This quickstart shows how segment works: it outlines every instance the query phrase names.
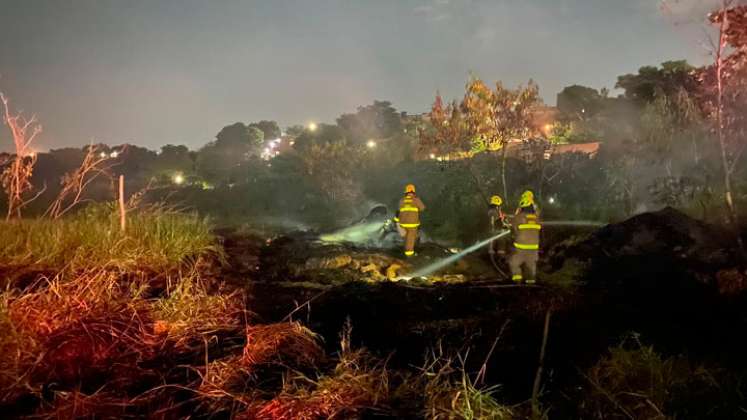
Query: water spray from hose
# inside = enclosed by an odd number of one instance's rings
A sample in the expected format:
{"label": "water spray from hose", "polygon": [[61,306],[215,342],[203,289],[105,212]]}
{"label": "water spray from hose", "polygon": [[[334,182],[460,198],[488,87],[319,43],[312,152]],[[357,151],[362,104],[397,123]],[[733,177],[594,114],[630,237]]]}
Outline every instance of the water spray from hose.
{"label": "water spray from hose", "polygon": [[[512,231],[505,230],[492,237],[479,242],[460,252],[453,255],[437,261],[429,265],[418,270],[414,273],[403,278],[414,278],[427,276],[461,259],[467,255],[489,244],[493,241],[506,236]],[[600,227],[606,224],[595,221],[544,221],[541,225],[550,226],[579,226]]]}
{"label": "water spray from hose", "polygon": [[602,222],[594,221],[544,221],[540,223],[545,226],[579,226],[600,227],[604,226],[607,224]]}
{"label": "water spray from hose", "polygon": [[511,233],[509,230],[504,230],[498,234],[475,244],[465,249],[458,253],[437,261],[427,266],[420,269],[408,277],[412,278],[419,277],[424,277],[459,260],[468,254],[473,252],[489,244],[493,241],[501,238]]}

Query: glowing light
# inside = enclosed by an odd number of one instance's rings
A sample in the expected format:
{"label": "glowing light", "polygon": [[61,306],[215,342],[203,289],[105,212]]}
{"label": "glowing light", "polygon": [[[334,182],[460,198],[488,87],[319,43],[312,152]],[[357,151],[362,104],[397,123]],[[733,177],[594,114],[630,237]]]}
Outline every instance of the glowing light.
{"label": "glowing light", "polygon": [[436,155],[433,153],[432,153],[429,155],[430,159],[436,159]]}
{"label": "glowing light", "polygon": [[110,157],[113,158],[117,158],[118,156],[118,152],[116,151],[114,151],[110,153]]}
{"label": "glowing light", "polygon": [[373,140],[369,140],[366,145],[367,145],[368,148],[372,149],[376,147],[377,145],[377,143]]}
{"label": "glowing light", "polygon": [[107,154],[104,152],[102,152],[98,155],[103,159],[107,158]]}
{"label": "glowing light", "polygon": [[172,180],[174,184],[179,185],[183,184],[185,180],[183,175],[181,174],[177,174],[173,176]]}
{"label": "glowing light", "polygon": [[550,204],[554,204],[555,203],[555,199],[554,197],[550,197],[548,201]]}
{"label": "glowing light", "polygon": [[292,147],[295,143],[295,141],[290,141],[289,145],[290,144]]}
{"label": "glowing light", "polygon": [[316,123],[314,122],[310,122],[307,127],[309,131],[313,131],[312,132],[316,131],[318,127]]}
{"label": "glowing light", "polygon": [[553,126],[552,124],[546,124],[544,127],[544,128],[546,132],[550,132],[552,130]]}

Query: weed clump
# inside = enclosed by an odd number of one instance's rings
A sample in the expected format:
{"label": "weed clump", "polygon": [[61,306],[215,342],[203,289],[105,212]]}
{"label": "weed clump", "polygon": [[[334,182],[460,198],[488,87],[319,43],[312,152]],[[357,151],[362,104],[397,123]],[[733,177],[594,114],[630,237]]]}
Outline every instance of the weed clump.
{"label": "weed clump", "polygon": [[424,405],[423,415],[427,418],[436,420],[467,419],[482,419],[507,420],[516,418],[511,408],[500,403],[495,398],[500,387],[494,386],[482,388],[477,386],[469,377],[464,368],[458,368],[454,366],[454,359],[441,356],[432,356],[422,370],[422,376],[415,382],[421,382],[418,386],[423,387]]}

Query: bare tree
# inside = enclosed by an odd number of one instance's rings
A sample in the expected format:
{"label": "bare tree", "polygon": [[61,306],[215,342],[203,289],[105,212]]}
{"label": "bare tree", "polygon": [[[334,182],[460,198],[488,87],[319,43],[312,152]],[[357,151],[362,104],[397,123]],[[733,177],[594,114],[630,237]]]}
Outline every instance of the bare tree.
{"label": "bare tree", "polygon": [[[744,97],[744,91],[747,87],[747,5],[737,6],[734,0],[721,0],[720,9],[708,15],[710,22],[718,26],[718,40],[712,45],[714,64],[701,71],[699,77],[702,87],[703,107],[706,113],[713,121],[720,151],[720,157],[723,174],[724,198],[730,223],[738,230],[738,210],[734,192],[733,178],[747,143],[747,118],[744,113],[744,108],[747,104]],[[744,247],[740,235],[737,234],[738,245],[744,253]]]}
{"label": "bare tree", "polygon": [[6,219],[21,218],[22,209],[41,194],[44,189],[38,192],[35,196],[28,198],[28,193],[34,189],[30,181],[37,158],[31,147],[32,142],[42,131],[42,127],[33,115],[29,120],[20,113],[15,114],[11,112],[8,98],[0,91],[0,100],[3,105],[3,121],[10,129],[14,143],[15,155],[10,159],[10,163],[0,175],[0,180],[4,190],[8,197],[8,206]]}
{"label": "bare tree", "polygon": [[98,146],[92,145],[88,147],[87,152],[80,166],[74,171],[64,175],[61,182],[62,188],[56,198],[49,207],[44,215],[54,219],[58,219],[84,201],[83,194],[87,187],[95,180],[101,176],[111,177],[110,169],[113,166],[108,154],[100,154]]}

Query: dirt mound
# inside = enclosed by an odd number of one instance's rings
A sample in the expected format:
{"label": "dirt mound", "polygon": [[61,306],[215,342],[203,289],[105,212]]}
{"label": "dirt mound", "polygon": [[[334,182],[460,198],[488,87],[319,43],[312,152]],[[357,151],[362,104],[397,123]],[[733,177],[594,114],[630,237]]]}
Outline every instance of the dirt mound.
{"label": "dirt mound", "polygon": [[694,219],[672,208],[666,208],[660,211],[638,215],[618,224],[611,224],[583,238],[571,238],[551,248],[546,259],[554,271],[570,264],[580,263],[590,267],[584,278],[591,284],[610,286],[629,282],[666,283],[695,281],[702,284],[713,285],[717,270],[734,265],[733,239],[722,229]]}

